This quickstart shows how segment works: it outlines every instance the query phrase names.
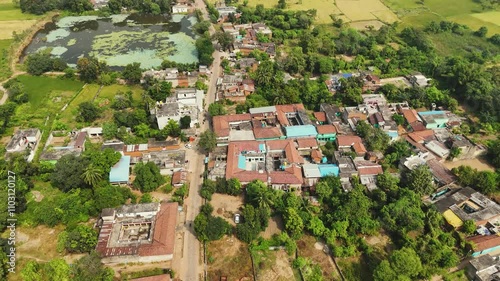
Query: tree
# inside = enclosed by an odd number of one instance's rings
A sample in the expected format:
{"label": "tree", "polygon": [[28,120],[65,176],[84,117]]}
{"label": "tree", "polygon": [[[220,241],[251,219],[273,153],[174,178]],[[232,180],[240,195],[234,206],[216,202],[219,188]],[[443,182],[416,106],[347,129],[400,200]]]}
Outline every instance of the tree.
{"label": "tree", "polygon": [[51,260],[44,266],[45,275],[49,281],[69,281],[70,279],[70,267],[63,258],[56,258]]}
{"label": "tree", "polygon": [[149,162],[145,164],[141,163],[136,164],[134,170],[136,177],[132,183],[135,188],[141,190],[141,192],[150,192],[154,191],[161,185],[165,183],[165,179],[160,173],[159,169],[154,162]]}
{"label": "tree", "polygon": [[234,42],[234,37],[230,34],[222,31],[218,31],[213,35],[213,39],[217,41],[223,50],[227,50],[231,47]]}
{"label": "tree", "polygon": [[448,158],[451,160],[457,157],[461,154],[461,149],[458,147],[452,147],[452,149],[450,149],[450,152]]}
{"label": "tree", "polygon": [[269,210],[273,204],[272,192],[267,185],[263,182],[259,180],[255,180],[246,185],[246,201],[250,203],[256,207],[264,209]]}
{"label": "tree", "polygon": [[77,64],[77,68],[80,74],[80,79],[85,82],[89,83],[97,81],[98,78],[104,68],[104,64],[100,63],[96,58],[92,57],[88,58],[87,57],[83,57],[78,59]]}
{"label": "tree", "polygon": [[496,168],[500,168],[500,139],[497,139],[497,140],[489,142],[488,145],[488,154],[487,154],[490,161]]}
{"label": "tree", "polygon": [[90,280],[101,281],[112,281],[114,276],[114,271],[110,268],[104,267],[102,263],[98,253],[93,251],[88,255],[86,255],[75,262],[71,268],[71,273],[73,277],[71,281],[86,281]]}
{"label": "tree", "polygon": [[180,124],[180,128],[182,129],[186,129],[191,127],[191,116],[187,115],[182,117],[181,117],[179,122]]}
{"label": "tree", "polygon": [[435,188],[433,181],[433,176],[429,168],[425,165],[421,165],[410,171],[405,172],[403,175],[403,184],[413,191],[420,195],[430,194]]}
{"label": "tree", "polygon": [[92,187],[96,187],[98,183],[102,180],[102,174],[103,172],[98,168],[91,164],[86,167],[86,168],[84,172],[83,172],[81,176],[84,182],[88,185]]}
{"label": "tree", "polygon": [[230,233],[231,227],[227,221],[222,218],[204,214],[205,213],[199,213],[196,217],[194,223],[195,233],[199,241],[212,241],[219,240],[224,235]]}
{"label": "tree", "polygon": [[139,203],[149,203],[153,202],[153,199],[150,193],[145,193],[141,198]]}
{"label": "tree", "polygon": [[421,260],[417,254],[412,248],[405,247],[395,251],[390,255],[389,260],[391,266],[398,275],[404,275],[410,277],[416,277],[421,272],[422,268]]}
{"label": "tree", "polygon": [[465,220],[462,227],[463,232],[470,235],[474,234],[474,233],[476,230],[476,225],[473,220]]}
{"label": "tree", "polygon": [[82,176],[86,168],[90,163],[88,159],[80,157],[77,157],[72,154],[63,156],[59,159],[55,166],[54,171],[51,176],[51,182],[52,186],[60,189],[64,192],[70,191],[70,190],[87,186]]}
{"label": "tree", "polygon": [[209,113],[211,117],[216,116],[223,115],[227,114],[227,111],[225,109],[223,104],[219,103],[213,103],[209,105],[208,110]]}
{"label": "tree", "polygon": [[211,152],[216,147],[217,143],[216,136],[214,132],[210,130],[208,130],[200,134],[200,138],[198,144],[202,151],[207,152]]}
{"label": "tree", "polygon": [[61,5],[63,9],[71,11],[79,14],[85,12],[83,11],[88,11],[93,10],[94,6],[92,4],[89,0],[62,0]]}
{"label": "tree", "polygon": [[406,190],[398,200],[383,207],[381,211],[381,216],[383,224],[388,230],[396,232],[406,233],[413,230],[419,230],[423,228],[425,215],[420,207],[420,198],[413,191]]}
{"label": "tree", "polygon": [[122,74],[123,78],[127,80],[128,82],[132,84],[136,84],[140,82],[142,75],[142,71],[139,63],[135,63],[129,64],[125,66],[125,68],[122,72]]}
{"label": "tree", "polygon": [[316,216],[313,216],[313,217],[309,222],[307,225],[307,229],[311,231],[315,237],[322,237],[322,236],[326,230],[326,228],[320,218]]}
{"label": "tree", "polygon": [[83,253],[92,251],[96,247],[98,238],[97,232],[93,229],[87,226],[83,225],[77,225],[73,230],[68,233],[68,235],[65,246],[66,250],[71,253]]}
{"label": "tree", "polygon": [[171,82],[161,81],[162,82],[158,81],[155,80],[152,85],[147,88],[147,91],[149,95],[153,100],[158,101],[165,101],[167,97],[171,95],[172,84]]}
{"label": "tree", "polygon": [[482,38],[486,37],[486,36],[488,32],[488,28],[484,26],[481,26],[474,34],[479,37],[483,37]]}
{"label": "tree", "polygon": [[25,61],[25,64],[27,68],[27,72],[33,75],[40,75],[46,72],[51,71],[54,69],[54,60],[48,52],[37,52],[39,53],[32,54],[27,57]]}
{"label": "tree", "polygon": [[213,60],[212,54],[215,50],[210,39],[211,38],[205,37],[207,36],[203,36],[197,39],[195,44],[198,52],[199,63],[203,65],[207,65],[207,66],[212,64]]}
{"label": "tree", "polygon": [[78,109],[79,115],[77,116],[77,120],[81,122],[92,122],[99,118],[100,116],[100,110],[94,103],[90,101],[86,101],[79,104]]}
{"label": "tree", "polygon": [[113,122],[107,122],[102,125],[102,131],[104,140],[110,140],[114,139],[117,135],[118,129],[117,125]]}
{"label": "tree", "polygon": [[292,208],[287,208],[286,212],[284,215],[285,224],[285,228],[292,238],[297,239],[303,234],[304,224],[302,218],[301,218],[296,210]]}
{"label": "tree", "polygon": [[227,181],[227,188],[226,193],[233,196],[238,195],[242,192],[241,191],[242,186],[240,182],[237,178],[232,178]]}

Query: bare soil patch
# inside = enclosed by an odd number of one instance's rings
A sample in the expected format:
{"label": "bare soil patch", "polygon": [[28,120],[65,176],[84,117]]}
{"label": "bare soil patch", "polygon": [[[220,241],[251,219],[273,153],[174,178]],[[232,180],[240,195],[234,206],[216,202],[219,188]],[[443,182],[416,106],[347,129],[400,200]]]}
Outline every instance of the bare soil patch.
{"label": "bare soil patch", "polygon": [[473,159],[471,159],[454,161],[450,162],[451,161],[446,161],[444,164],[445,167],[451,170],[453,168],[461,166],[461,165],[470,166],[475,169],[479,171],[494,171],[494,168],[491,166],[484,160],[477,158]]}
{"label": "bare soil patch", "polygon": [[315,244],[317,242],[315,238],[308,235],[304,235],[301,239],[297,241],[299,256],[311,259],[314,263],[319,265],[321,267],[324,279],[327,280],[340,280],[340,277],[337,271],[333,262],[332,258],[322,250],[316,249]]}
{"label": "bare soil patch", "polygon": [[283,250],[279,250],[275,251],[270,251],[267,256],[268,256],[268,261],[271,261],[270,266],[263,269],[260,269],[257,275],[257,280],[262,281],[283,281],[294,280],[293,270],[291,266],[292,258]]}
{"label": "bare soil patch", "polygon": [[274,234],[278,234],[282,232],[284,228],[284,224],[282,218],[279,216],[273,216],[275,217],[271,217],[269,221],[268,226],[262,234],[262,237],[266,239],[270,239]]}
{"label": "bare soil patch", "polygon": [[239,208],[243,206],[244,202],[244,195],[242,194],[238,196],[234,196],[223,194],[214,193],[210,202],[214,209],[213,215],[216,216],[221,217],[227,220],[234,225],[233,217],[235,213],[239,213]]}
{"label": "bare soil patch", "polygon": [[217,241],[210,242],[207,246],[208,268],[208,280],[213,281],[219,281],[222,276],[226,276],[230,280],[240,280],[246,277],[253,280],[252,264],[249,250],[247,245],[243,243],[233,236],[225,236],[225,237]]}

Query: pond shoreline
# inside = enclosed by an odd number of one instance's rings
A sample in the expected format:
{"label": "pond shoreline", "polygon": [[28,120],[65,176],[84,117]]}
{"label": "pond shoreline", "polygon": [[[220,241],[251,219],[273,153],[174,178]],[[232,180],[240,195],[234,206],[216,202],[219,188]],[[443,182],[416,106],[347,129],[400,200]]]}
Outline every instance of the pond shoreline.
{"label": "pond shoreline", "polygon": [[57,18],[55,14],[51,17],[46,17],[44,21],[33,27],[17,50],[16,57],[16,62],[22,62],[27,55],[37,52],[43,49],[50,48],[52,56],[61,58],[72,67],[76,66],[77,60],[83,56],[92,56],[104,61],[113,69],[120,69],[131,63],[139,62],[144,69],[151,69],[159,66],[165,58],[180,63],[198,63],[198,56],[195,44],[197,34],[192,31],[192,25],[196,23],[196,18],[191,15],[155,16],[140,14],[118,14],[105,17],[89,16],[66,16]]}
{"label": "pond shoreline", "polygon": [[26,31],[27,33],[18,46],[16,46],[16,43],[13,44],[14,52],[10,65],[13,75],[17,73],[16,65],[21,62],[21,58],[25,50],[29,45],[35,36],[41,29],[45,28],[46,24],[54,21],[61,14],[58,12],[51,12],[43,18],[38,21],[31,27]]}

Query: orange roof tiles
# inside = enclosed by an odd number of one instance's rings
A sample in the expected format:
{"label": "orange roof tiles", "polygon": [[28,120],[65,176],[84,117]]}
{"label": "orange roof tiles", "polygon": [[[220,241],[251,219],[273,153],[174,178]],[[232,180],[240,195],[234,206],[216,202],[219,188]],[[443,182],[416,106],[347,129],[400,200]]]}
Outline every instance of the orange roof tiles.
{"label": "orange roof tiles", "polygon": [[367,152],[367,151],[363,143],[359,142],[355,143],[354,144],[352,147],[357,154],[362,154]]}
{"label": "orange roof tiles", "polygon": [[145,244],[140,246],[138,254],[142,256],[171,255],[174,251],[175,237],[175,229],[177,222],[178,203],[174,202],[168,203],[162,203],[160,210],[156,215],[155,222],[154,231],[151,244]]}
{"label": "orange roof tiles", "polygon": [[277,105],[275,106],[278,111],[280,110],[286,113],[294,112],[299,111],[305,111],[303,104],[289,104],[285,105]]}
{"label": "orange roof tiles", "polygon": [[286,167],[285,171],[273,171],[269,173],[270,175],[272,185],[273,184],[303,184],[302,169],[296,166],[292,166],[287,168]]}
{"label": "orange roof tiles", "polygon": [[299,138],[301,139],[297,139],[298,147],[299,148],[313,148],[318,147],[318,146],[317,142],[315,138]]}
{"label": "orange roof tiles", "polygon": [[334,134],[338,133],[337,129],[334,125],[330,125],[331,124],[327,125],[322,125],[316,126],[316,127],[318,134]]}
{"label": "orange roof tiles", "polygon": [[360,175],[360,176],[367,175],[375,175],[382,174],[383,172],[382,166],[378,165],[374,166],[372,166],[358,167],[358,171]]}
{"label": "orange roof tiles", "polygon": [[408,123],[412,123],[418,121],[419,121],[419,119],[417,113],[414,109],[403,109],[401,110],[404,117],[407,121]]}
{"label": "orange roof tiles", "polygon": [[485,250],[500,245],[500,236],[496,235],[478,235],[467,239],[468,241],[473,242],[474,246],[474,250],[477,252]]}
{"label": "orange roof tiles", "polygon": [[317,121],[322,122],[326,122],[327,120],[326,121],[326,116],[325,112],[314,112],[313,114]]}
{"label": "orange roof tiles", "polygon": [[250,121],[251,119],[251,115],[249,114],[233,114],[231,115],[214,116],[213,119],[213,125],[214,131],[218,138],[219,137],[227,137],[229,136],[230,128],[229,123],[233,122],[244,121]]}
{"label": "orange roof tiles", "polygon": [[337,136],[336,141],[337,139],[337,144],[341,147],[348,147],[352,146],[356,143],[361,143],[362,141],[362,139],[358,136]]}
{"label": "orange roof tiles", "polygon": [[254,127],[254,135],[256,139],[267,139],[278,138],[284,135],[282,133],[281,130],[277,127]]}

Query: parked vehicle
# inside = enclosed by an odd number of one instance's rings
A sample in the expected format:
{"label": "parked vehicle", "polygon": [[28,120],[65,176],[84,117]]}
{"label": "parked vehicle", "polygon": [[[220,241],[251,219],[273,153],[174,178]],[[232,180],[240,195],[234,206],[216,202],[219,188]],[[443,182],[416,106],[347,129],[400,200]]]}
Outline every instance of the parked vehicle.
{"label": "parked vehicle", "polygon": [[240,214],[235,214],[234,216],[234,220],[236,224],[240,223]]}

